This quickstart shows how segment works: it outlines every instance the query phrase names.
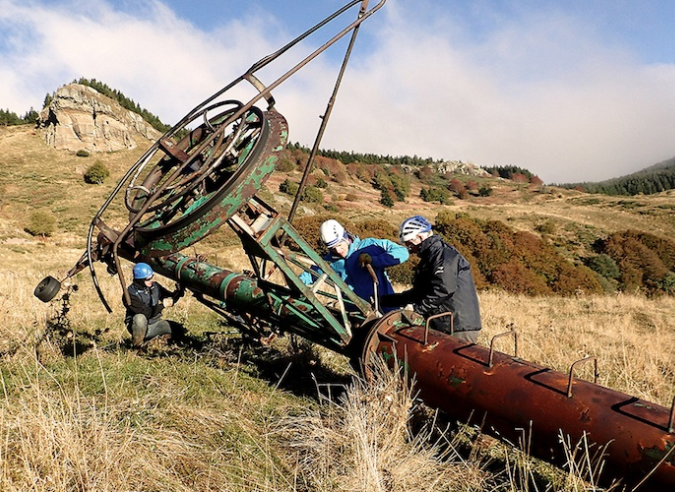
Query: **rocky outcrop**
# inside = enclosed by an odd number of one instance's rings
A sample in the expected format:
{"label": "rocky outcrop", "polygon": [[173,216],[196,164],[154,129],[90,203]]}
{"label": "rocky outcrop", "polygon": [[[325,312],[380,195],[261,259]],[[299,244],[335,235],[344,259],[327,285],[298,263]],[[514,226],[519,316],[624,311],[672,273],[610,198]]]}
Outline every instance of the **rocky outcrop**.
{"label": "rocky outcrop", "polygon": [[136,148],[140,139],[155,141],[162,135],[139,115],[122,107],[117,101],[101,94],[93,88],[78,84],[69,84],[58,89],[54,95],[50,105],[41,111],[38,123],[45,131],[45,137],[48,145],[54,148],[73,151],[84,150],[91,152],[108,152]]}
{"label": "rocky outcrop", "polygon": [[[471,163],[465,163],[461,161],[443,161],[445,162],[435,163],[429,166],[435,174],[443,175],[448,174],[456,174],[480,177],[490,177],[491,175],[483,168]],[[420,170],[420,168],[416,166],[403,166],[404,171],[407,173],[412,173]]]}
{"label": "rocky outcrop", "polygon": [[470,163],[464,163],[460,161],[447,161],[437,164],[436,172],[439,174],[458,174],[481,177],[487,177],[491,175],[482,168]]}

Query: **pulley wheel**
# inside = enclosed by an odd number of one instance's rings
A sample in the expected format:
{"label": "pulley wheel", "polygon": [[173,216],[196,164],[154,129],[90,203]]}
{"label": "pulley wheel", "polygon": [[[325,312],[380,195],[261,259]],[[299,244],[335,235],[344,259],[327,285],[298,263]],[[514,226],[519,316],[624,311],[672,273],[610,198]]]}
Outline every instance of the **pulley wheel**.
{"label": "pulley wheel", "polygon": [[61,284],[58,280],[51,276],[47,276],[38,284],[34,290],[34,296],[40,300],[45,303],[50,302],[54,298],[61,288]]}

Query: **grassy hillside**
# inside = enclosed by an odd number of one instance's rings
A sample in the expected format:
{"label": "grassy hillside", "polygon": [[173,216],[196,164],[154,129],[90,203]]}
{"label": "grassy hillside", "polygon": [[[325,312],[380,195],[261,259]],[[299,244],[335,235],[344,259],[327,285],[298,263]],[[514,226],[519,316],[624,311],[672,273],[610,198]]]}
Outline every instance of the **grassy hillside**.
{"label": "grassy hillside", "polygon": [[[268,347],[245,347],[235,331],[189,296],[166,310],[167,317],[183,322],[191,335],[184,347],[156,342],[140,353],[132,350],[122,320],[121,290],[115,279],[101,275],[102,288],[115,311],[109,316],[99,303],[86,273],[75,278],[79,289],[46,306],[32,296],[33,288],[44,275],[61,276],[81,255],[88,223],[117,180],[144,150],[80,157],[47,149],[40,135],[28,127],[0,128],[0,347],[3,393],[0,432],[3,444],[2,490],[210,490],[238,491],[375,490],[484,491],[507,490],[593,490],[573,477],[511,450],[466,428],[451,431],[393,378],[384,375],[371,388],[357,383],[344,357],[285,337]],[[564,372],[572,362],[592,354],[600,358],[600,384],[670,407],[675,379],[675,300],[669,296],[649,298],[639,294],[585,295],[546,297],[512,295],[499,291],[482,291],[480,297],[485,328],[478,343],[488,344],[490,337],[514,327],[520,334],[520,356]],[[479,220],[501,220],[516,230],[536,234],[570,255],[586,254],[594,240],[631,227],[663,237],[674,237],[675,225],[670,213],[675,202],[669,193],[628,200],[491,179],[492,196],[473,196],[441,206],[418,199],[422,183],[412,181],[409,198],[390,209],[379,204],[379,192],[360,180],[348,176],[342,183],[329,181],[325,192],[326,204],[304,204],[299,216],[330,212],[345,220],[384,219],[394,225],[416,212],[434,218],[439,212],[464,213]],[[247,267],[235,236],[225,229],[192,248],[211,262],[239,271]],[[300,171],[275,172],[261,195],[279,210],[288,211],[291,199],[277,191],[284,179],[299,180]],[[48,210],[58,221],[51,237],[37,238],[24,231],[34,210]],[[86,185],[82,177],[87,168],[99,159],[112,175],[103,185]],[[512,343],[503,339],[496,348],[509,353]],[[114,221],[124,222],[123,210],[113,210]],[[581,369],[577,376],[591,378],[590,369]]]}
{"label": "grassy hillside", "polygon": [[575,183],[560,185],[566,188],[574,188],[581,189],[590,193],[599,193],[616,196],[618,195],[631,196],[642,194],[648,195],[671,190],[675,187],[675,158],[671,158],[631,174],[598,182],[584,183]]}

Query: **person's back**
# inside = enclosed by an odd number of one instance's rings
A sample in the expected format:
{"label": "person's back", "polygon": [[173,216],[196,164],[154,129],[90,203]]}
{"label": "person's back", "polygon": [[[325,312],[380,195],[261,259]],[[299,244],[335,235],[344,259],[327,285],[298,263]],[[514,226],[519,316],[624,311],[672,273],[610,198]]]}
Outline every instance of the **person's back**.
{"label": "person's back", "polygon": [[343,278],[359,297],[370,301],[374,296],[374,282],[367,268],[362,264],[363,254],[368,255],[372,267],[378,282],[378,295],[390,294],[394,292],[391,282],[386,272],[386,268],[400,264],[408,259],[408,252],[399,245],[384,239],[366,238],[362,240],[357,237],[350,246],[348,255],[344,260],[344,274]]}
{"label": "person's back", "polygon": [[[452,330],[456,332],[478,331],[482,328],[478,296],[469,262],[453,247],[445,242],[439,235],[432,235],[422,243],[419,251],[420,261],[413,282],[413,288],[419,292],[424,293],[417,305],[420,313],[427,317],[445,311],[452,311]],[[440,331],[451,332],[450,317],[442,318],[432,321],[432,327]]]}
{"label": "person's back", "polygon": [[455,248],[445,243],[439,235],[433,234],[431,222],[421,216],[414,216],[405,220],[401,225],[399,231],[399,241],[411,251],[419,256],[420,260],[416,268],[412,288],[400,293],[386,295],[381,298],[381,305],[401,307],[409,305],[416,312],[427,318],[447,312],[451,312],[453,316],[442,316],[431,321],[431,327],[437,330],[453,334],[456,338],[475,343],[482,326],[478,298],[470,264]]}

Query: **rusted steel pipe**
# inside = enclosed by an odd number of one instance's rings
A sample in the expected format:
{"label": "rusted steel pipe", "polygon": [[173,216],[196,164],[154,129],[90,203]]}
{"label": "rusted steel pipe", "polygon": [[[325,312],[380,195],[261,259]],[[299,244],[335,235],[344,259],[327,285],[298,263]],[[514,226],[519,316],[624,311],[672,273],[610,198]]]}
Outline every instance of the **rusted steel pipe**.
{"label": "rusted steel pipe", "polygon": [[638,492],[662,492],[675,489],[675,435],[671,431],[670,409],[634,397],[498,352],[492,352],[485,347],[460,341],[448,335],[432,330],[428,331],[428,343],[424,344],[425,326],[412,326],[400,312],[393,312],[382,319],[374,329],[370,347],[385,357],[391,365],[404,364],[409,374],[415,378],[420,398],[429,406],[443,410],[459,421],[482,425],[484,431],[512,443],[521,442],[525,431],[532,433],[528,440],[532,447],[526,450],[534,456],[562,467],[568,459],[560,442],[561,433],[578,442],[584,437],[600,450],[605,446],[603,474],[594,478],[606,486],[617,480],[630,489],[639,484]]}
{"label": "rusted steel pipe", "polygon": [[[298,298],[290,289],[267,282],[264,289],[259,285],[262,281],[244,274],[234,272],[209,264],[197,258],[175,253],[166,257],[140,257],[145,261],[158,273],[179,282],[186,288],[198,295],[204,295],[220,303],[221,310],[238,315],[245,315],[250,318],[265,323],[281,332],[287,332],[296,334],[339,353],[350,355],[352,349],[344,341],[316,311],[312,305],[303,297]],[[353,318],[352,323],[356,324],[359,320]]]}

